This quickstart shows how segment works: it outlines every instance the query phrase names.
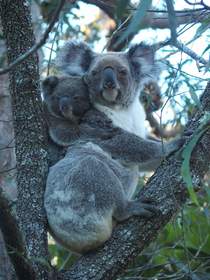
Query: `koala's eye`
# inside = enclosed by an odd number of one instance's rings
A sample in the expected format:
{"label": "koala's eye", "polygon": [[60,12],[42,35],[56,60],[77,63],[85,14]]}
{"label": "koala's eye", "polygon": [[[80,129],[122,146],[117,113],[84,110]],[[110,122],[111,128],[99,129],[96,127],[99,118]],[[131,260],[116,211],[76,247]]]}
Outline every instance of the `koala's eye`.
{"label": "koala's eye", "polygon": [[118,71],[119,74],[123,76],[126,76],[127,74],[127,69],[123,68],[120,68]]}
{"label": "koala's eye", "polygon": [[93,75],[91,76],[96,76],[98,72],[96,70],[92,70],[91,74]]}
{"label": "koala's eye", "polygon": [[78,101],[80,100],[80,96],[77,96],[77,95],[73,97],[73,100]]}

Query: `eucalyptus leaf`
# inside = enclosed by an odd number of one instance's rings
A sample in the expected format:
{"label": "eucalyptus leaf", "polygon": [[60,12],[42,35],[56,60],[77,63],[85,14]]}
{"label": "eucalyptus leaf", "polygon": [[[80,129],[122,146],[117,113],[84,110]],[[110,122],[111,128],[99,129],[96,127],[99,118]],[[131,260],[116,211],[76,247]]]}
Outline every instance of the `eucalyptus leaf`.
{"label": "eucalyptus leaf", "polygon": [[190,160],[192,152],[197,143],[200,138],[210,126],[210,113],[206,113],[203,117],[201,121],[201,123],[190,142],[187,144],[182,153],[183,160],[181,168],[181,174],[185,183],[186,183],[191,199],[198,207],[199,205],[198,200],[195,192],[193,188],[193,184],[190,169]]}
{"label": "eucalyptus leaf", "polygon": [[133,16],[128,26],[128,27],[124,33],[122,33],[122,34],[116,43],[117,46],[119,44],[127,38],[130,34],[135,33],[137,32],[142,21],[145,15],[147,10],[150,8],[152,1],[150,0],[141,0],[139,4],[136,11]]}
{"label": "eucalyptus leaf", "polygon": [[128,6],[129,2],[129,0],[121,0],[120,2],[119,0],[116,10],[116,15],[118,19],[121,19],[124,14],[125,14],[127,6]]}

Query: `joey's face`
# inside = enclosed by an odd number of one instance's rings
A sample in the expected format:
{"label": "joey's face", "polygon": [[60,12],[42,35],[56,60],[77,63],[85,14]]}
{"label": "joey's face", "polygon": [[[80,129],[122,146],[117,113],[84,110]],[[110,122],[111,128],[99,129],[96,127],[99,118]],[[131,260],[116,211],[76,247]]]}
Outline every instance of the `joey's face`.
{"label": "joey's face", "polygon": [[[49,76],[43,83],[43,88],[44,100],[48,110],[54,117],[66,119],[76,124],[82,117],[85,113],[90,107],[90,103],[88,95],[87,90],[81,78],[75,77],[61,77]],[[52,83],[52,79],[56,78],[58,83]]]}
{"label": "joey's face", "polygon": [[90,98],[93,103],[98,103],[107,106],[127,104],[132,97],[132,91],[135,86],[132,79],[130,67],[128,61],[124,55],[110,53],[103,55],[97,56],[91,65],[89,70],[87,74],[84,79],[89,89]]}

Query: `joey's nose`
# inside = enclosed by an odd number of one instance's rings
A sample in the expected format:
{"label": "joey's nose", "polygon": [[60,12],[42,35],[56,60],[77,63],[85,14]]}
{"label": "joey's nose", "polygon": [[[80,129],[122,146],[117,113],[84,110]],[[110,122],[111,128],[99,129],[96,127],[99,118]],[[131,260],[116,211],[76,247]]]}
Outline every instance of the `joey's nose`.
{"label": "joey's nose", "polygon": [[62,113],[72,109],[71,106],[72,108],[69,97],[62,97],[59,102],[59,108]]}
{"label": "joey's nose", "polygon": [[103,88],[106,89],[112,89],[116,88],[116,75],[113,69],[114,68],[108,67],[104,69],[103,74]]}

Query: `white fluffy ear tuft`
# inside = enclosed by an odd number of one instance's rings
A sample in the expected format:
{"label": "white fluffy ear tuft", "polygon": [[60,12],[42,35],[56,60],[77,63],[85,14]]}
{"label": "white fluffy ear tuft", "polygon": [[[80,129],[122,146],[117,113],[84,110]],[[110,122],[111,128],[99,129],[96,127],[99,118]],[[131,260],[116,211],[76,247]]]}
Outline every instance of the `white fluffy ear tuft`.
{"label": "white fluffy ear tuft", "polygon": [[141,43],[131,47],[128,51],[127,56],[131,66],[131,69],[136,80],[142,85],[152,80],[157,80],[159,75],[158,71],[159,67],[158,67],[156,62],[155,61],[155,54],[154,49],[150,46]]}
{"label": "white fluffy ear tuft", "polygon": [[79,42],[75,40],[71,40],[66,43],[61,49],[58,54],[56,60],[56,65],[60,71],[64,72],[65,74],[72,75],[81,76],[87,72],[91,63],[94,54],[92,50],[90,49],[88,45],[82,42]]}
{"label": "white fluffy ear tuft", "polygon": [[142,43],[138,44],[137,44],[131,47],[128,52],[129,58],[132,60],[144,59],[147,63],[152,64],[154,63],[154,50],[149,46]]}

